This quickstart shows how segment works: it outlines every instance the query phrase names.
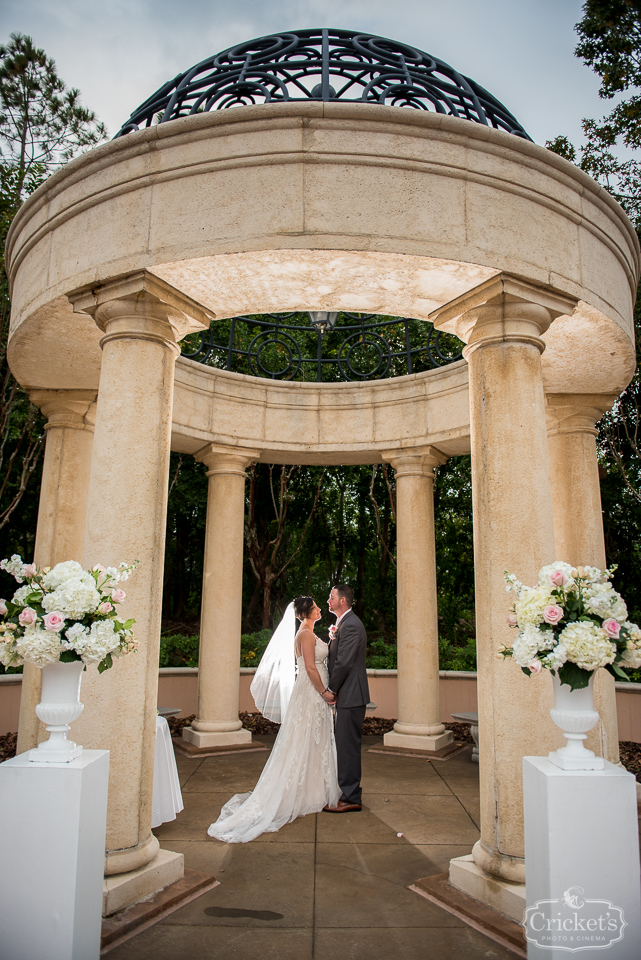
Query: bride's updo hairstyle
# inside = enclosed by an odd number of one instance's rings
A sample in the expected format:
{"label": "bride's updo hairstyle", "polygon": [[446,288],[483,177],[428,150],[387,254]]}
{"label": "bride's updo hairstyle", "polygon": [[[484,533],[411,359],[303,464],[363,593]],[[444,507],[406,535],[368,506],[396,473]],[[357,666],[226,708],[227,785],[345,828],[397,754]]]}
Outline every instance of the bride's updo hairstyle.
{"label": "bride's updo hairstyle", "polygon": [[302,596],[294,599],[294,610],[296,618],[301,621],[309,615],[315,603],[312,597],[306,596]]}

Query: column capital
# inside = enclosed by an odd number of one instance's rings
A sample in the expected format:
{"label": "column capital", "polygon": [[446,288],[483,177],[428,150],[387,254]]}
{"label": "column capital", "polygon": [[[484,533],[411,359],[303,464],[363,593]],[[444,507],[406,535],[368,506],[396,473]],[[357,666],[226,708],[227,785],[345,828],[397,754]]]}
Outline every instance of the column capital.
{"label": "column capital", "polygon": [[101,340],[101,346],[114,339],[144,339],[159,342],[173,350],[177,355],[180,351],[177,344],[184,336],[207,328],[215,314],[183,293],[147,271],[143,270],[102,284],[84,287],[67,295],[75,311],[89,314],[105,334]]}
{"label": "column capital", "polygon": [[427,476],[432,479],[436,467],[445,463],[448,457],[431,444],[417,447],[381,452],[382,461],[389,462],[394,469],[397,477],[404,476]]}
{"label": "column capital", "polygon": [[617,395],[604,395],[546,394],[546,409],[547,431],[549,437],[565,434],[585,433],[595,437],[598,432],[595,426],[596,422],[609,410],[617,399]]}
{"label": "column capital", "polygon": [[49,430],[53,428],[67,428],[93,431],[93,423],[92,410],[97,398],[97,391],[79,390],[67,390],[37,389],[29,392],[30,399],[42,412],[47,419],[45,430]]}
{"label": "column capital", "polygon": [[478,347],[497,343],[514,342],[536,346],[542,353],[546,346],[541,336],[558,316],[572,313],[578,301],[565,295],[504,274],[499,274],[432,312],[429,317],[437,328],[454,334],[466,343],[463,353],[466,358]]}
{"label": "column capital", "polygon": [[260,459],[261,451],[213,443],[205,446],[195,454],[195,459],[208,467],[207,476],[227,474],[245,476],[245,471],[249,464]]}

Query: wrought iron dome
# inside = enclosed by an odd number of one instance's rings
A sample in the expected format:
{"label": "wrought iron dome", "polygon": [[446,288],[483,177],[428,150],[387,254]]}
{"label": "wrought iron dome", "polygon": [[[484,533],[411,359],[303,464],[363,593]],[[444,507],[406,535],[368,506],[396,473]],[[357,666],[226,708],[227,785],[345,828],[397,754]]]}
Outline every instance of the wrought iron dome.
{"label": "wrought iron dome", "polygon": [[372,35],[337,29],[310,29],[266,36],[234,46],[202,61],[164,85],[135,110],[117,134],[116,138],[145,127],[198,113],[253,104],[337,100],[345,102],[381,104],[430,111],[457,117],[505,131],[525,139],[531,139],[513,115],[485,89],[441,60],[406,44]]}

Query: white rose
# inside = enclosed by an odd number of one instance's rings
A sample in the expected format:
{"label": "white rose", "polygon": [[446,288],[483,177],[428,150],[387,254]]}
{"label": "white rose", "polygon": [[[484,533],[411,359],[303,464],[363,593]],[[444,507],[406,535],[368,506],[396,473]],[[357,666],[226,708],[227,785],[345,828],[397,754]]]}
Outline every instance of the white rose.
{"label": "white rose", "polygon": [[89,613],[93,613],[102,601],[100,594],[96,588],[95,582],[91,576],[83,573],[82,577],[74,577],[66,580],[54,591],[44,596],[42,602],[43,608],[48,612],[54,610],[61,612],[71,619],[79,620]]}
{"label": "white rose", "polygon": [[73,561],[66,561],[57,564],[53,569],[44,576],[43,583],[46,590],[50,592],[54,591],[66,581],[72,578],[82,577],[85,573],[80,563]]}
{"label": "white rose", "polygon": [[591,621],[578,621],[568,624],[560,636],[560,641],[565,647],[567,651],[567,659],[583,669],[591,671],[597,668],[613,662],[616,655],[616,646],[611,642],[603,629]]}

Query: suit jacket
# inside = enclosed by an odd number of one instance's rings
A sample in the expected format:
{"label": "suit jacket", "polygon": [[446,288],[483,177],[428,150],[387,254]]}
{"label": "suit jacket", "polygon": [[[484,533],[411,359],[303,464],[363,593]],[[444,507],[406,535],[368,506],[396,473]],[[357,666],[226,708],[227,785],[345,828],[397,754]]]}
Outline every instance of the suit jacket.
{"label": "suit jacket", "polygon": [[367,635],[362,622],[351,609],[342,618],[335,637],[330,643],[328,659],[329,681],[328,686],[337,696],[337,707],[347,708],[366,705],[369,701],[369,692],[366,669],[366,653]]}

